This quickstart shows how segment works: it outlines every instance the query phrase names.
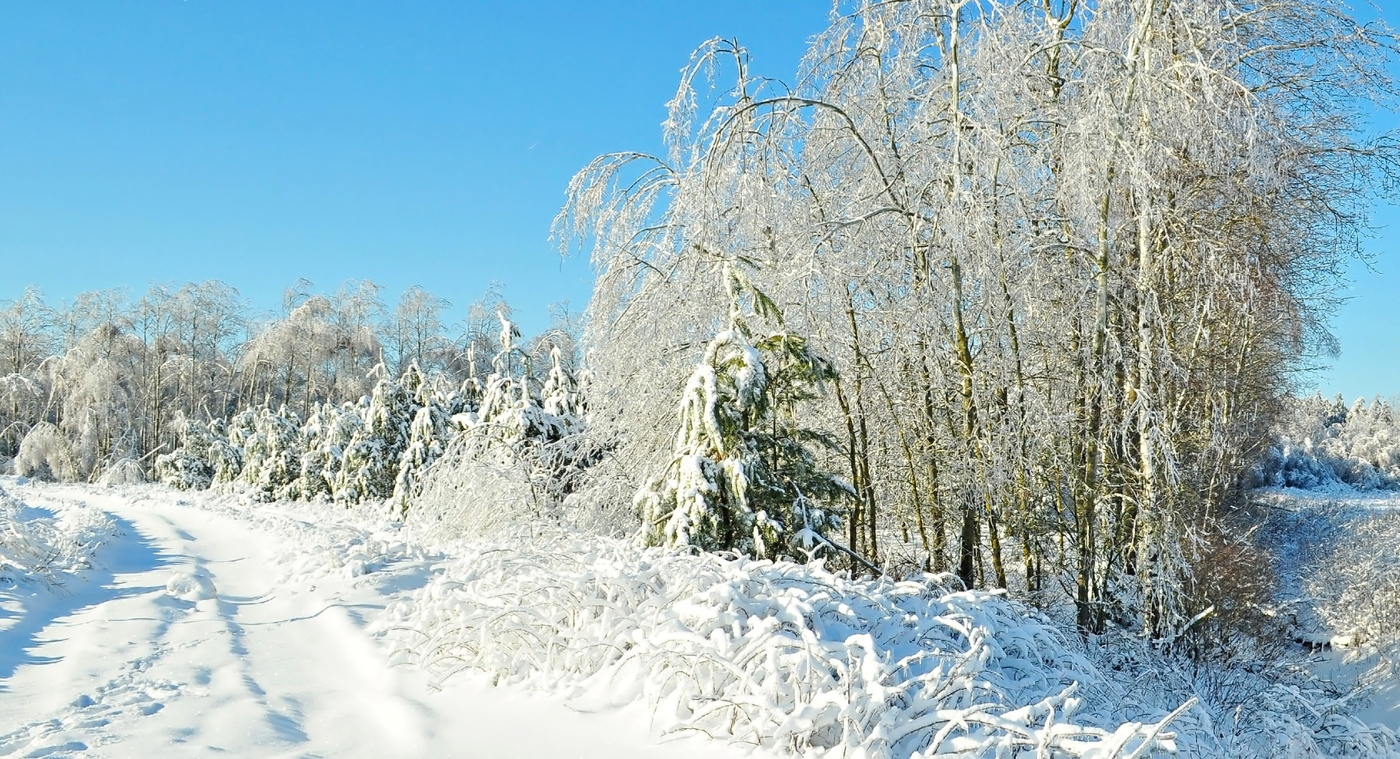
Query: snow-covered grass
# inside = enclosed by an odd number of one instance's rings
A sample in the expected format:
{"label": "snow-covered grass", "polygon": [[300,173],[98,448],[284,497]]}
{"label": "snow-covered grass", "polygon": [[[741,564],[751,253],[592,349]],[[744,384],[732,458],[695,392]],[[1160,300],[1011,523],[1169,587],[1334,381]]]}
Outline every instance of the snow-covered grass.
{"label": "snow-covered grass", "polygon": [[[1284,596],[1313,604],[1312,633],[1290,620],[1280,649],[1260,649],[1228,661],[1179,659],[1127,631],[1082,639],[1070,626],[996,593],[960,591],[952,578],[855,579],[817,567],[639,547],[631,542],[548,529],[512,530],[484,540],[447,540],[434,524],[396,521],[384,504],[259,503],[245,496],[176,492],[152,484],[105,487],[31,484],[0,478],[0,572],[16,591],[5,608],[16,649],[0,661],[0,686],[40,695],[56,675],[72,693],[30,704],[0,695],[0,710],[23,729],[0,735],[0,748],[37,749],[78,740],[92,746],[146,746],[149,725],[198,732],[207,743],[250,756],[312,736],[310,746],[350,750],[341,716],[372,693],[365,719],[382,712],[385,732],[364,745],[450,746],[449,735],[473,735],[481,702],[524,703],[594,725],[625,725],[637,735],[713,736],[696,744],[719,756],[728,742],[753,747],[755,756],[864,757],[1082,757],[1177,756],[1294,758],[1400,756],[1394,728],[1400,716],[1369,707],[1354,686],[1376,658],[1337,614],[1373,610],[1394,582],[1356,580],[1363,571],[1393,572],[1400,498],[1374,494],[1274,492],[1279,521],[1260,528],[1290,574]],[[232,726],[200,727],[210,698],[223,699],[274,727],[246,740]],[[113,656],[132,664],[92,691],[84,674]],[[148,716],[153,704],[117,698],[158,687],[161,720]],[[209,660],[240,676],[204,686]],[[83,727],[97,711],[111,722],[89,741]],[[527,742],[496,731],[500,756]],[[1400,704],[1400,692],[1371,691],[1378,705]],[[258,691],[287,693],[299,706],[286,708]],[[351,675],[362,670],[394,686],[366,685]],[[1292,636],[1333,646],[1318,654]],[[413,691],[430,676],[441,692]],[[70,631],[58,637],[44,632],[50,622]],[[44,661],[74,662],[45,672]],[[378,672],[389,661],[410,666]]]}
{"label": "snow-covered grass", "polygon": [[993,593],[954,591],[942,577],[929,576],[903,581],[850,579],[815,567],[635,547],[625,541],[579,538],[568,542],[470,545],[424,589],[386,610],[384,625],[397,645],[396,661],[423,665],[441,680],[461,670],[480,670],[499,683],[520,683],[567,693],[579,700],[648,701],[659,729],[697,731],[769,749],[850,757],[987,756],[1143,756],[1173,747],[1173,735],[1163,729],[1178,714],[1162,715],[1155,724],[1119,723],[1092,666],[1068,646],[1060,633],[1028,608]]}
{"label": "snow-covered grass", "polygon": [[[94,553],[100,545],[113,539],[117,533],[117,526],[104,512],[78,504],[64,506],[51,511],[30,506],[15,498],[0,484],[0,584],[39,581],[53,585],[61,585],[67,578],[91,567]],[[18,478],[5,478],[11,485],[23,481]]]}

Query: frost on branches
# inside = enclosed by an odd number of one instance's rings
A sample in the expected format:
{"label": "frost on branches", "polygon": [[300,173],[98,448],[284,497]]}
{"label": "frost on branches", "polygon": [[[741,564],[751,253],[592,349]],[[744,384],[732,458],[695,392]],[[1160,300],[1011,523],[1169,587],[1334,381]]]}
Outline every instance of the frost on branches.
{"label": "frost on branches", "polygon": [[[558,522],[565,499],[576,490],[585,470],[597,461],[600,453],[595,443],[584,436],[583,404],[573,376],[564,368],[561,352],[556,344],[550,351],[551,369],[538,392],[531,378],[528,356],[516,346],[519,330],[501,314],[500,349],[492,359],[492,370],[479,394],[479,406],[451,418],[459,430],[443,451],[436,467],[423,473],[412,515],[444,534],[480,537],[514,531],[530,531],[539,525]],[[474,375],[463,391],[480,387]]]}
{"label": "frost on branches", "polygon": [[728,264],[724,269],[732,300],[728,327],[712,339],[684,389],[674,456],[663,472],[649,481],[635,497],[646,541],[652,545],[693,546],[702,550],[735,550],[746,555],[774,558],[812,557],[830,542],[824,535],[838,528],[838,517],[830,505],[850,492],[840,480],[819,470],[808,444],[829,444],[824,437],[797,425],[793,412],[798,403],[814,398],[822,383],[835,376],[831,364],[813,352],[804,338],[783,331],[757,337],[741,315],[742,296],[747,294],[758,314],[782,322],[776,306]]}

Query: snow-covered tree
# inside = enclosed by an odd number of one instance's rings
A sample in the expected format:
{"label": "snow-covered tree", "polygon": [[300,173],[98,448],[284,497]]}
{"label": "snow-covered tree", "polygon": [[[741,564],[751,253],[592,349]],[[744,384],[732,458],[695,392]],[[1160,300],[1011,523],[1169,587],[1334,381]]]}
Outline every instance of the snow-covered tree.
{"label": "snow-covered tree", "polygon": [[396,379],[388,376],[381,369],[381,375],[363,412],[363,424],[354,434],[345,448],[334,487],[335,499],[342,502],[356,503],[372,499],[387,499],[393,494],[401,457],[408,447],[412,423],[417,410],[412,391]]}
{"label": "snow-covered tree", "polygon": [[301,462],[300,437],[301,420],[294,412],[283,406],[275,410],[266,407],[246,410],[235,416],[230,424],[229,443],[242,452],[242,467],[235,480],[239,487],[260,500],[269,501],[295,498]]}
{"label": "snow-covered tree", "polygon": [[76,481],[80,476],[79,465],[72,452],[67,436],[56,426],[48,422],[41,422],[28,431],[21,443],[14,462],[16,473],[22,476],[65,482]]}
{"label": "snow-covered tree", "polygon": [[20,442],[31,428],[42,420],[44,389],[34,380],[24,374],[13,373],[0,376],[0,458],[8,459],[16,455]]}
{"label": "snow-covered tree", "polygon": [[412,364],[424,372],[444,368],[449,364],[448,341],[444,338],[441,312],[451,304],[445,299],[436,296],[415,285],[403,293],[398,304],[384,326],[386,356],[389,366],[396,375],[402,376]]}
{"label": "snow-covered tree", "polygon": [[667,397],[693,370],[696,353],[722,325],[727,295],[712,275],[715,258],[752,262],[754,282],[782,306],[789,324],[841,370],[832,392],[806,418],[841,444],[842,469],[858,493],[848,521],[851,547],[877,560],[956,571],[967,585],[1005,586],[1018,575],[1029,593],[1065,582],[1085,629],[1100,629],[1111,616],[1165,637],[1199,611],[1187,583],[1204,537],[1227,528],[1215,517],[1232,502],[1298,359],[1326,349],[1325,320],[1345,257],[1355,252],[1370,180],[1394,175],[1396,144],[1367,137],[1360,104],[1389,97],[1387,32],[1356,23],[1332,0],[1234,5],[1216,0],[1016,3],[858,0],[840,4],[789,86],[751,72],[747,52],[732,40],[703,45],[685,71],[664,127],[665,155],[622,153],[599,157],[576,176],[555,229],[565,248],[589,251],[598,277],[585,331],[595,429],[616,441],[617,472],[653,472],[674,460],[677,411]]}
{"label": "snow-covered tree", "polygon": [[835,377],[830,363],[814,353],[804,338],[784,332],[756,335],[740,312],[741,291],[746,289],[761,313],[778,316],[771,302],[726,265],[733,303],[727,328],[712,338],[683,391],[674,455],[670,463],[638,492],[635,502],[643,521],[644,538],[651,544],[694,546],[703,550],[730,550],[771,558],[800,558],[822,547],[839,523],[832,502],[851,493],[839,480],[820,471],[809,445],[830,442],[797,424],[793,412],[797,404],[814,399],[821,385]]}
{"label": "snow-covered tree", "polygon": [[401,517],[407,514],[411,501],[421,492],[423,480],[429,467],[442,456],[451,437],[451,417],[441,405],[434,403],[419,406],[410,426],[408,444],[401,457],[390,503],[390,511]]}
{"label": "snow-covered tree", "polygon": [[215,475],[215,437],[207,426],[197,420],[183,419],[178,425],[181,444],[176,450],[157,456],[155,464],[156,480],[166,485],[183,490],[205,490],[212,485]]}

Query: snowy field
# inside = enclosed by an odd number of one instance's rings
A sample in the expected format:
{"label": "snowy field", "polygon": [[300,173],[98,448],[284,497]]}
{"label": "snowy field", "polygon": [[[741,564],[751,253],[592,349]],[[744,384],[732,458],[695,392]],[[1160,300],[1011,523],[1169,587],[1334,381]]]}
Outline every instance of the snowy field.
{"label": "snowy field", "polygon": [[[152,485],[62,486],[0,477],[0,756],[177,756],[752,757],[801,755],[818,757],[1035,756],[1057,757],[1228,756],[1304,756],[1294,738],[1235,714],[1230,728],[1200,703],[1167,698],[1151,705],[1141,682],[1127,682],[1030,610],[993,593],[956,591],[948,578],[925,576],[902,581],[852,579],[812,567],[639,549],[622,542],[557,535],[486,543],[431,543],[401,524],[362,510],[311,504],[256,504],[236,497],[178,492]],[[1363,677],[1389,654],[1344,640],[1346,619],[1329,612],[1343,601],[1318,596],[1317,632],[1329,645],[1314,662],[1337,677]],[[1336,529],[1351,514],[1388,513],[1400,500],[1277,492],[1273,498]],[[1394,727],[1400,723],[1392,681],[1372,676],[1377,698],[1359,716]],[[1337,756],[1383,756],[1363,742]],[[1300,556],[1299,567],[1331,566],[1315,555]],[[1307,576],[1289,580],[1306,591]]]}

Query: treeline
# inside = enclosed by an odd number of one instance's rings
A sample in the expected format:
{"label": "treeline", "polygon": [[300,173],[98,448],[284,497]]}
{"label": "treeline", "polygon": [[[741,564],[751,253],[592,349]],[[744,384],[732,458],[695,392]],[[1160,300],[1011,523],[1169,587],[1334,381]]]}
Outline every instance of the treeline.
{"label": "treeline", "polygon": [[1343,485],[1363,490],[1400,490],[1400,419],[1391,403],[1383,398],[1359,399],[1349,407],[1340,396],[1330,399],[1318,395],[1286,399],[1284,410],[1275,423],[1272,441],[1252,470],[1252,484],[1259,486],[1280,486],[1309,489]]}
{"label": "treeline", "polygon": [[[1395,176],[1395,141],[1367,135],[1361,109],[1393,92],[1385,73],[1392,37],[1384,28],[1359,24],[1330,0],[987,2],[841,2],[789,83],[754,74],[743,47],[718,39],[698,51],[670,107],[664,155],[614,154],[598,158],[576,176],[556,229],[566,249],[589,253],[599,276],[586,325],[598,425],[620,440],[617,459],[641,493],[655,541],[759,545],[764,518],[750,474],[769,477],[762,491],[798,496],[790,475],[809,453],[851,487],[825,489],[844,525],[828,534],[873,564],[953,571],[969,586],[1006,587],[1035,596],[1067,589],[1086,631],[1115,622],[1167,641],[1224,614],[1230,593],[1199,569],[1248,535],[1236,515],[1251,463],[1261,454],[1296,367],[1329,346],[1325,325],[1346,259],[1356,254],[1373,180]],[[794,361],[762,347],[798,337],[832,369],[808,378],[823,391],[784,399],[755,378]],[[736,297],[727,272],[739,272],[750,286]]]}
{"label": "treeline", "polygon": [[[277,319],[251,321],[230,289],[217,284],[154,290],[135,304],[101,294],[54,312],[32,293],[4,310],[0,455],[15,456],[38,428],[67,447],[74,478],[88,478],[121,458],[176,482],[237,481],[270,497],[411,498],[416,457],[439,439],[413,427],[452,430],[462,442],[439,499],[492,503],[470,514],[440,503],[436,515],[489,526],[535,513],[516,504],[542,487],[582,512],[633,505],[625,525],[655,543],[791,559],[820,555],[859,571],[949,570],[968,587],[1008,587],[1051,605],[1066,592],[1086,632],[1117,624],[1167,642],[1258,606],[1227,584],[1267,586],[1269,567],[1237,560],[1251,535],[1244,494],[1303,359],[1329,349],[1325,326],[1348,258],[1358,254],[1370,189],[1400,166],[1396,140],[1368,136],[1361,106],[1389,100],[1390,33],[1357,23],[1333,0],[1270,0],[1242,5],[1214,0],[1002,1],[841,2],[790,85],[754,74],[738,43],[715,40],[696,53],[665,121],[666,156],[621,153],[599,157],[575,177],[555,231],[564,249],[589,252],[598,278],[586,319],[588,427],[544,389],[555,371],[572,382],[575,349],[568,321],[517,349],[501,303],[481,303],[451,340],[441,323],[442,301],[415,289],[388,310],[371,284],[350,285],[329,296],[293,291]],[[519,408],[496,422],[471,384],[511,383],[500,395]],[[505,471],[529,488],[496,487]],[[484,434],[511,426],[556,432]],[[1230,577],[1198,569],[1229,561]]]}
{"label": "treeline", "polygon": [[[450,332],[442,317],[449,303],[415,286],[388,308],[373,282],[350,282],[331,294],[313,293],[305,281],[287,291],[280,315],[255,316],[234,288],[216,281],[178,287],[154,286],[137,300],[120,290],[84,294],[62,307],[50,307],[36,289],[0,306],[0,466],[28,466],[60,479],[90,481],[120,462],[188,487],[236,477],[271,497],[327,495],[351,500],[392,495],[403,455],[431,438],[444,445],[448,430],[480,423],[483,408],[496,421],[506,407],[543,408],[549,393],[571,392],[548,384],[572,383],[576,351],[571,318],[561,310],[550,329],[526,342],[509,319],[510,308],[494,289],[468,309],[467,319]],[[299,456],[311,452],[374,472],[351,477],[341,463],[323,463],[316,482]]]}

